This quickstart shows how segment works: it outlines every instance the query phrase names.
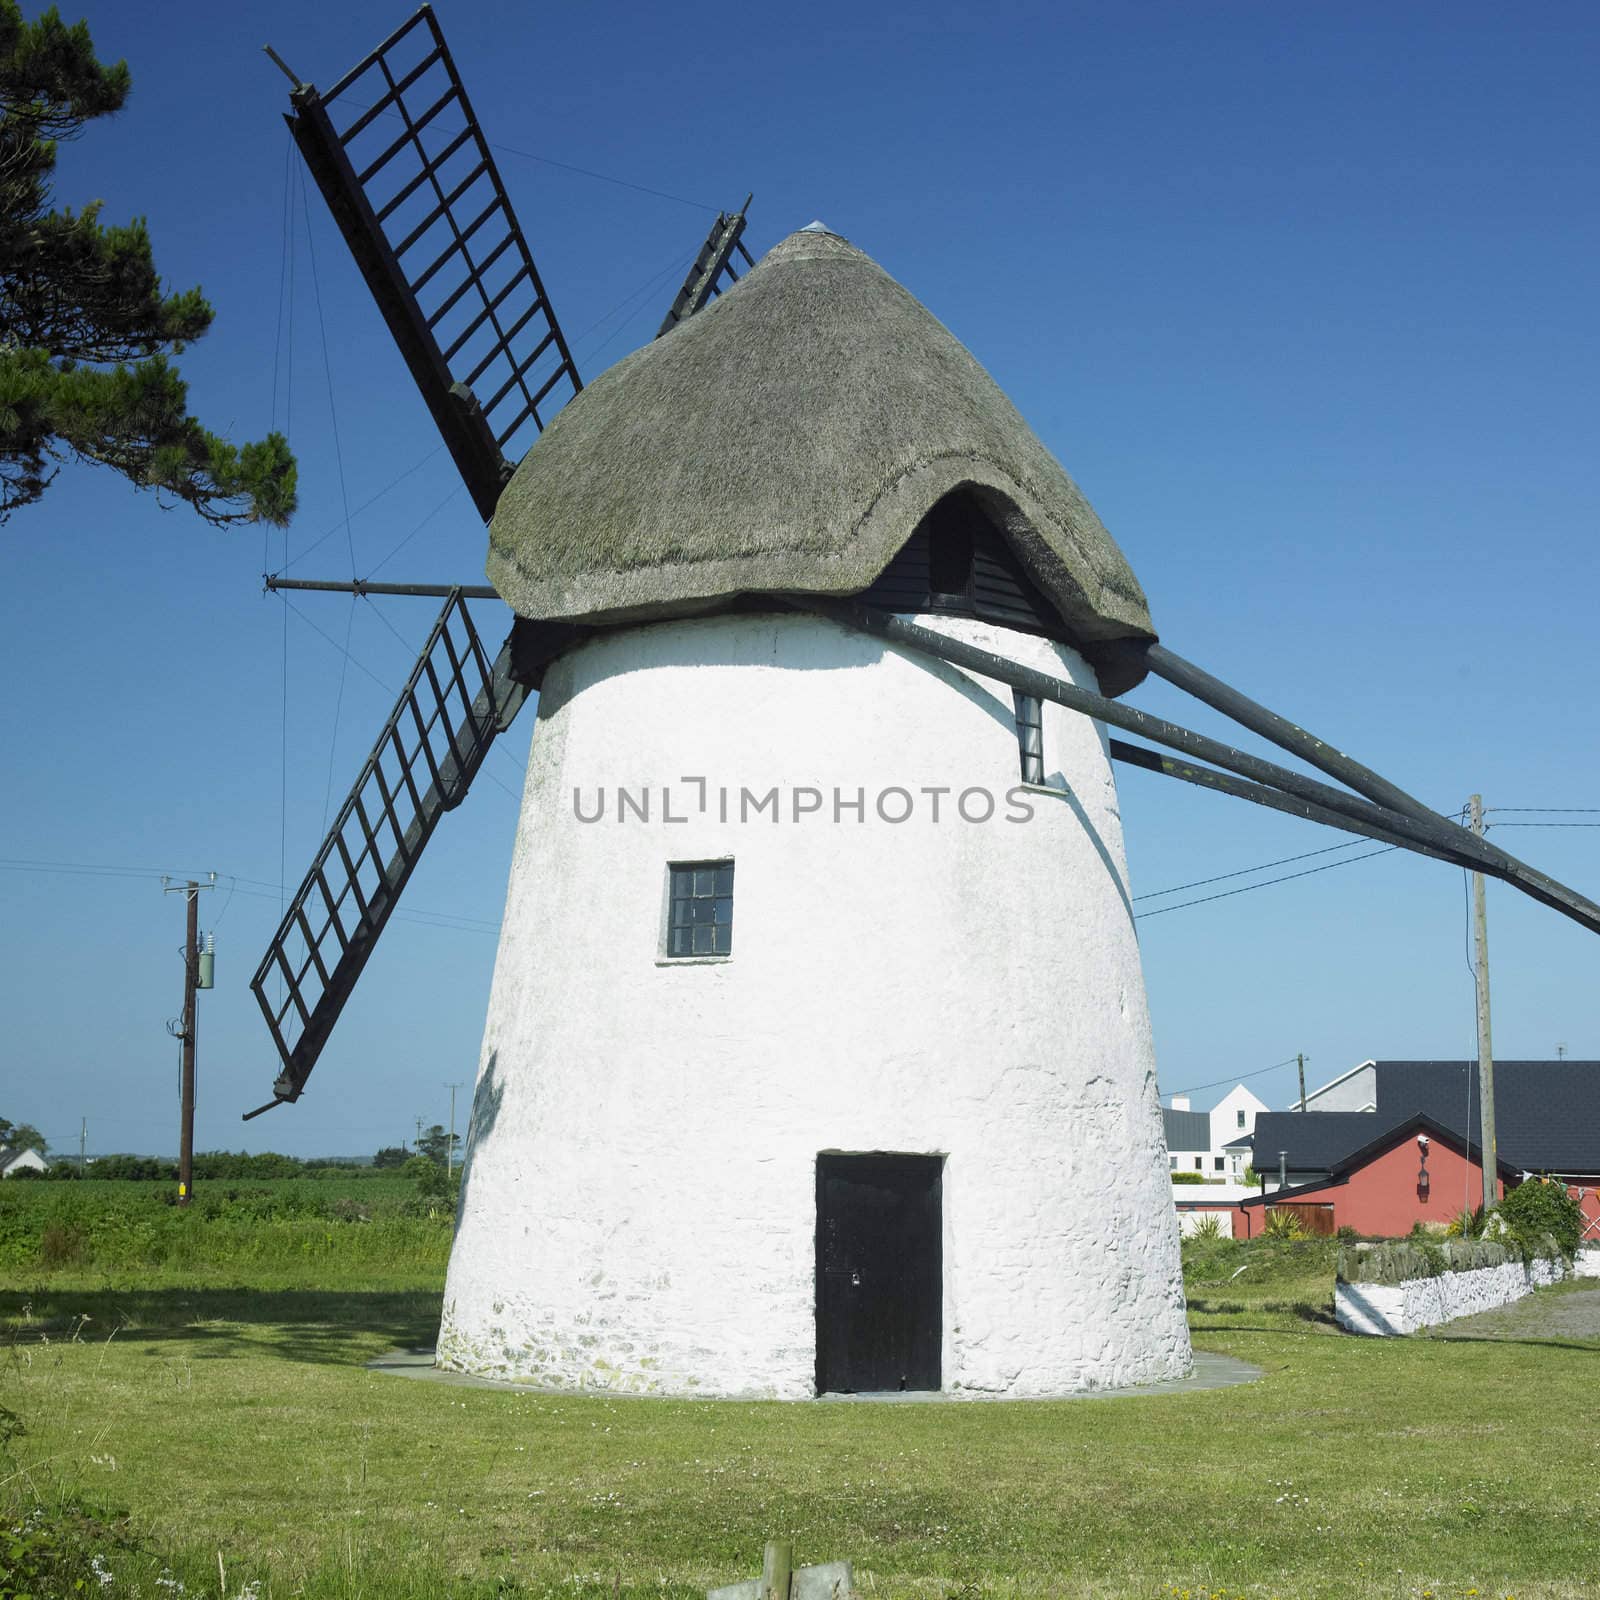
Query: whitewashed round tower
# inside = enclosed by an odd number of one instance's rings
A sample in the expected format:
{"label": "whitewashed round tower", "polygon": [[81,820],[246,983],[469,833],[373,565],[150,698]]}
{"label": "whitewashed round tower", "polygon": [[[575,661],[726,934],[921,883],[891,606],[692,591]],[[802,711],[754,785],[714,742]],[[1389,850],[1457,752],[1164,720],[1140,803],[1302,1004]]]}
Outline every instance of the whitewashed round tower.
{"label": "whitewashed round tower", "polygon": [[1139,584],[1081,494],[977,363],[939,322],[858,249],[815,225],[787,239],[711,306],[602,376],[561,412],[527,457],[494,514],[488,572],[544,664],[538,714],[479,1071],[437,1358],[443,1366],[541,1384],[655,1393],[800,1398],[831,1390],[928,1389],[969,1396],[1041,1396],[1176,1377],[1191,1365],[1147,1014],[1107,738],[1097,723],[794,607],[788,596],[854,596],[1091,688],[1119,694],[1139,679],[1138,644],[1154,637]]}

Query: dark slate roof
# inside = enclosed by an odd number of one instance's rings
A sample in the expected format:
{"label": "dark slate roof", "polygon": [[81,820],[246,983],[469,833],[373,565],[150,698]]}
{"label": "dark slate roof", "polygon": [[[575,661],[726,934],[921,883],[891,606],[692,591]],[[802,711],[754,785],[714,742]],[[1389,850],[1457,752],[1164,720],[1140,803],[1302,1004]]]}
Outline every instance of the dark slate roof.
{"label": "dark slate roof", "polygon": [[1164,1108],[1162,1112],[1168,1150],[1189,1152],[1210,1151],[1210,1118],[1208,1113]]}
{"label": "dark slate roof", "polygon": [[[1600,1061],[1548,1060],[1504,1060],[1494,1064],[1497,1155],[1520,1170],[1576,1174],[1600,1173]],[[1477,1136],[1480,1112],[1476,1061],[1377,1061],[1377,1116],[1386,1126],[1413,1112],[1424,1112],[1449,1127]]]}
{"label": "dark slate roof", "polygon": [[[1387,1124],[1384,1131],[1334,1164],[1327,1177],[1248,1197],[1240,1202],[1243,1206],[1270,1206],[1299,1196],[1340,1186],[1371,1159],[1393,1148],[1396,1143],[1424,1134],[1441,1143],[1449,1145],[1472,1160],[1481,1160],[1481,1149],[1475,1141],[1462,1137],[1457,1131],[1423,1112],[1415,1112],[1395,1123]],[[1350,1116],[1363,1118],[1369,1125],[1383,1122],[1375,1113],[1309,1113],[1308,1116]],[[1513,1163],[1499,1157],[1496,1168],[1506,1179],[1515,1179],[1520,1169]]]}
{"label": "dark slate roof", "polygon": [[[1356,1152],[1420,1112],[1468,1141],[1479,1137],[1479,1108],[1476,1061],[1378,1061],[1376,1065],[1377,1103],[1375,1112],[1271,1112],[1258,1115],[1253,1141],[1257,1171],[1276,1171],[1279,1149],[1288,1151],[1288,1167],[1297,1171],[1332,1171]],[[1497,1158],[1519,1170],[1583,1175],[1600,1173],[1600,1061],[1497,1061],[1494,1066]]]}
{"label": "dark slate roof", "polygon": [[1258,1174],[1275,1174],[1279,1168],[1279,1151],[1287,1151],[1287,1167],[1294,1171],[1329,1171],[1353,1151],[1368,1143],[1377,1133],[1391,1126],[1394,1119],[1384,1119],[1368,1112],[1311,1112],[1264,1112],[1257,1115],[1253,1139],[1253,1164]]}

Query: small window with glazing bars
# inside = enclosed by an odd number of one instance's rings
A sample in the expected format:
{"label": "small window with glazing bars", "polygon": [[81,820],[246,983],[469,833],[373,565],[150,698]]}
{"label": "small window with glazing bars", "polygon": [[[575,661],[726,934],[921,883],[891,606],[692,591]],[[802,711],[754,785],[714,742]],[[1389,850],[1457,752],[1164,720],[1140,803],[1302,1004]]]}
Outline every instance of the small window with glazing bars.
{"label": "small window with glazing bars", "polygon": [[731,951],[734,862],[730,860],[670,864],[666,952],[667,958],[728,957]]}
{"label": "small window with glazing bars", "polygon": [[1038,697],[1014,691],[1015,719],[1019,750],[1021,778],[1024,783],[1044,785],[1044,768],[1041,701]]}

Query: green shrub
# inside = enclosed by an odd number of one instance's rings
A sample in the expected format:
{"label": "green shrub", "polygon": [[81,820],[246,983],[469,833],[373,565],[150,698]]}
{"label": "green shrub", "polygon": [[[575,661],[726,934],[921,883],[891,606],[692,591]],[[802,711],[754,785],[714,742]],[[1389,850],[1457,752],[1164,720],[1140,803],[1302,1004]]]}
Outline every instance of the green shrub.
{"label": "green shrub", "polygon": [[1269,1210],[1263,1225],[1262,1237],[1275,1240],[1300,1240],[1308,1237],[1303,1222],[1292,1207],[1282,1206]]}
{"label": "green shrub", "polygon": [[41,1232],[39,1250],[40,1261],[47,1267],[58,1267],[77,1264],[83,1259],[86,1236],[82,1226],[74,1222],[53,1222],[46,1223]]}
{"label": "green shrub", "polygon": [[1201,1184],[1205,1182],[1204,1176],[1201,1172],[1184,1170],[1182,1171],[1171,1171],[1170,1176],[1171,1183],[1180,1185]]}
{"label": "green shrub", "polygon": [[1558,1248],[1569,1258],[1578,1250],[1585,1223],[1580,1206],[1560,1180],[1536,1176],[1509,1191],[1500,1202],[1495,1213],[1504,1229],[1525,1255],[1541,1255],[1547,1252],[1546,1238],[1553,1239]]}
{"label": "green shrub", "polygon": [[1446,1229],[1447,1236],[1454,1238],[1479,1239],[1483,1237],[1487,1219],[1485,1208],[1481,1204],[1475,1208],[1464,1208],[1453,1217]]}
{"label": "green shrub", "polygon": [[72,1498],[50,1505],[35,1503],[19,1516],[9,1510],[0,1521],[0,1600],[44,1600],[57,1596],[81,1596],[114,1588],[115,1580],[105,1557],[131,1550],[125,1518],[93,1508]]}
{"label": "green shrub", "polygon": [[1212,1242],[1221,1239],[1223,1235],[1220,1216],[1214,1212],[1201,1214],[1190,1231],[1190,1237],[1203,1242]]}

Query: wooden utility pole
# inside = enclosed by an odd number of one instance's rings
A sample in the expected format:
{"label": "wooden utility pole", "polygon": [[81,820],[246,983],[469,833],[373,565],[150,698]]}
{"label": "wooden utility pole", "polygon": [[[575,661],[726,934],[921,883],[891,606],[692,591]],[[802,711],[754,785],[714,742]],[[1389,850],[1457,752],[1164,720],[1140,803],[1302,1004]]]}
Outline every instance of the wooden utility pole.
{"label": "wooden utility pole", "polygon": [[456,1137],[455,1132],[456,1092],[463,1084],[457,1083],[450,1083],[446,1085],[450,1090],[450,1116],[449,1135],[447,1143],[447,1178],[453,1174],[453,1154]]}
{"label": "wooden utility pole", "polygon": [[190,879],[185,892],[186,908],[185,981],[181,1039],[182,1043],[181,1106],[178,1205],[187,1206],[192,1199],[193,1129],[195,1102],[195,1065],[197,1008],[196,1003],[198,968],[198,882]]}
{"label": "wooden utility pole", "polygon": [[179,1189],[177,1204],[187,1207],[192,1199],[193,1127],[196,1095],[195,1083],[197,1017],[196,995],[200,982],[200,954],[198,924],[198,896],[202,887],[214,887],[214,872],[211,883],[203,886],[196,880],[188,880],[180,890],[163,881],[163,893],[182,892],[186,902],[186,938],[184,950],[185,979],[183,1008],[178,1034],[181,1044]]}
{"label": "wooden utility pole", "polygon": [[1303,1053],[1297,1053],[1297,1063],[1299,1080],[1300,1102],[1300,1109],[1303,1113],[1306,1109],[1306,1095],[1304,1071],[1305,1058]]}
{"label": "wooden utility pole", "polygon": [[86,1116],[80,1119],[80,1173],[86,1165]]}
{"label": "wooden utility pole", "polygon": [[[1481,1107],[1482,1203],[1486,1211],[1494,1206],[1497,1196],[1497,1159],[1485,887],[1483,875],[1474,871],[1471,875],[1474,922],[1476,1008],[1480,1103]],[[1481,837],[1484,832],[1482,797],[1474,793],[1469,800],[1471,832]]]}

